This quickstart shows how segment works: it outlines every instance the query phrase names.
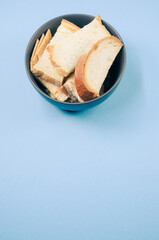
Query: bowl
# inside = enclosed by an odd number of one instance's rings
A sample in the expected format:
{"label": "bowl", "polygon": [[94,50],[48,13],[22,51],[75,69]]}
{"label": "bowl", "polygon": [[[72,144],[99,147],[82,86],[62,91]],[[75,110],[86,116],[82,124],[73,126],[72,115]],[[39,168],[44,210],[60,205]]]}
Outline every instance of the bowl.
{"label": "bowl", "polygon": [[[95,17],[90,15],[82,14],[69,14],[67,15],[63,15],[55,18],[47,22],[38,29],[31,38],[26,49],[25,60],[26,71],[31,83],[35,88],[41,95],[43,97],[52,104],[58,107],[58,108],[70,111],[78,111],[85,110],[89,108],[93,107],[101,103],[107,99],[114,91],[118,85],[122,76],[123,75],[126,63],[126,53],[125,46],[123,46],[119,53],[110,69],[103,86],[104,92],[101,96],[92,100],[82,103],[77,103],[61,102],[52,98],[48,95],[46,90],[43,86],[34,76],[30,70],[30,60],[31,56],[35,43],[38,38],[40,38],[41,34],[46,32],[49,28],[51,31],[53,36],[61,22],[62,18],[74,23],[81,28],[92,21]],[[103,25],[105,26],[112,36],[113,35],[121,40],[120,41],[124,44],[123,41],[117,31],[109,24],[103,20],[102,21]]]}

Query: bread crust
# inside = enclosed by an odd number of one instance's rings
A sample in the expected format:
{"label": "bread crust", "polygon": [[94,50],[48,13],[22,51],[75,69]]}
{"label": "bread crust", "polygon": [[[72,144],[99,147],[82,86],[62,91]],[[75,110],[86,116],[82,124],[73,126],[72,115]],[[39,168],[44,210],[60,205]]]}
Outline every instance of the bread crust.
{"label": "bread crust", "polygon": [[41,45],[45,37],[45,36],[43,33],[39,41],[36,51],[32,60],[32,64],[33,66],[38,62],[39,58],[38,54],[39,50],[41,47]]}
{"label": "bread crust", "polygon": [[38,70],[37,70],[33,67],[32,71],[37,78],[40,78],[57,86],[59,87],[63,84],[61,82],[49,76]]}
{"label": "bread crust", "polygon": [[33,50],[30,62],[30,66],[31,72],[33,69],[33,60],[35,55],[38,48],[39,43],[39,39],[37,39]]}
{"label": "bread crust", "polygon": [[37,39],[32,53],[32,54],[30,62],[30,68],[32,72],[33,70],[33,66],[37,63],[45,48],[50,41],[52,37],[52,35],[50,29],[48,29],[45,36],[43,33],[40,39],[41,40]]}
{"label": "bread crust", "polygon": [[99,14],[96,16],[96,20],[98,20],[102,27],[105,31],[107,34],[107,35],[111,36],[111,35],[108,30],[104,27],[102,23],[101,16]]}
{"label": "bread crust", "polygon": [[37,54],[38,58],[39,59],[42,54],[44,51],[44,50],[48,44],[51,40],[52,39],[52,35],[50,29],[48,29],[48,31],[46,33],[45,38],[44,36],[43,40],[38,48]]}
{"label": "bread crust", "polygon": [[64,94],[68,96],[69,94],[65,86],[64,85],[60,87],[60,89]]}
{"label": "bread crust", "polygon": [[44,33],[43,33],[39,41],[39,45],[38,48],[40,47],[42,43],[45,36]]}
{"label": "bread crust", "polygon": [[82,100],[87,101],[95,97],[95,96],[94,92],[90,91],[86,86],[84,82],[84,76],[85,64],[88,57],[88,52],[84,53],[86,54],[81,55],[76,65],[75,72],[75,81],[76,89],[78,94]]}
{"label": "bread crust", "polygon": [[67,73],[55,62],[53,57],[54,53],[54,46],[56,45],[51,45],[53,46],[49,46],[47,47],[47,51],[48,51],[50,55],[49,59],[53,66],[56,67],[57,72],[61,75],[65,77],[67,76]]}
{"label": "bread crust", "polygon": [[64,19],[62,19],[61,24],[66,28],[73,32],[75,32],[81,28],[71,22],[68,21]]}
{"label": "bread crust", "polygon": [[96,17],[96,21],[97,19],[100,23],[101,21],[101,16],[98,14]]}
{"label": "bread crust", "polygon": [[35,47],[34,47],[31,59],[31,61],[34,57],[38,48],[39,43],[39,39],[37,39],[35,45]]}
{"label": "bread crust", "polygon": [[77,63],[75,70],[75,83],[77,91],[79,95],[84,101],[88,101],[97,96],[99,96],[99,94],[98,92],[94,92],[87,83],[86,80],[85,72],[87,61],[91,54],[98,46],[101,42],[107,40],[105,39],[110,39],[116,41],[122,47],[123,45],[119,39],[113,36],[109,36],[101,39],[91,46],[89,47],[85,53],[81,55]]}

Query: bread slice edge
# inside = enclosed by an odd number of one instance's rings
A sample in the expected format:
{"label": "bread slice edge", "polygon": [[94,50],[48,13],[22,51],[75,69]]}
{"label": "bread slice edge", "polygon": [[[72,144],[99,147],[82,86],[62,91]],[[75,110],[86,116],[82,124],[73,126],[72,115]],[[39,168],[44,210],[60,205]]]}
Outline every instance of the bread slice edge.
{"label": "bread slice edge", "polygon": [[[111,39],[117,42],[122,47],[123,45],[119,39],[113,36],[108,36],[110,37],[105,37],[99,40],[94,44],[88,48],[87,49],[80,57],[76,65],[75,72],[75,83],[78,94],[82,100],[83,99],[84,101],[88,101],[94,98],[95,97],[99,97],[99,92],[97,91],[92,90],[90,86],[87,83],[85,75],[85,70],[87,61],[92,52],[97,48],[99,44],[107,39]],[[113,65],[113,62],[112,63]]]}

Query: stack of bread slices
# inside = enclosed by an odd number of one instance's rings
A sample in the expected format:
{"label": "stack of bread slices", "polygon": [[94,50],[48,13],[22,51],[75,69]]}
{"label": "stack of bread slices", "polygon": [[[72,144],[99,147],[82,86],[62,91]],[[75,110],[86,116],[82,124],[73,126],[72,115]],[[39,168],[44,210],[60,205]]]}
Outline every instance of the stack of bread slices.
{"label": "stack of bread slices", "polygon": [[99,14],[92,22],[82,28],[80,28],[74,24],[64,19],[61,22],[61,23],[53,37],[52,36],[50,29],[37,40],[34,47],[30,62],[30,69],[35,76],[49,91],[51,97],[60,101],[82,102],[87,101],[99,96],[100,91],[104,81],[112,64],[123,45],[119,39],[111,35],[102,24]]}

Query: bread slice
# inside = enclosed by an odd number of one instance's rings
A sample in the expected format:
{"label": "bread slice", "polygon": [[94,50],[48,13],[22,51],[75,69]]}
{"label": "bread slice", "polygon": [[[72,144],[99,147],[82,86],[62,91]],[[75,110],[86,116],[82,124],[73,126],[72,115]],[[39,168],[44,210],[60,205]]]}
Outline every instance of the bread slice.
{"label": "bread slice", "polygon": [[68,99],[68,95],[67,95],[59,89],[60,88],[51,83],[44,80],[40,77],[38,78],[43,85],[49,90],[50,94],[51,97],[58,100],[63,102],[67,100]]}
{"label": "bread slice", "polygon": [[76,89],[75,84],[75,80],[74,73],[71,73],[66,80],[65,84],[62,86],[60,88],[51,83],[44,80],[40,77],[38,77],[38,78],[43,85],[48,89],[51,97],[60,101],[64,101],[63,102],[69,99],[72,102],[83,102],[83,101],[79,96]]}
{"label": "bread slice", "polygon": [[75,83],[78,94],[81,98],[85,101],[91,100],[94,97],[99,96],[99,92],[104,81],[112,64],[123,45],[119,39],[113,36],[111,36],[99,40],[92,46],[87,49],[80,57],[77,63],[75,70]]}
{"label": "bread slice", "polygon": [[[39,42],[35,55],[33,59],[33,65],[35,65],[38,61],[39,59],[38,54],[37,54],[43,41],[45,36],[44,33],[40,36],[42,37],[40,38]],[[50,40],[51,40],[51,39],[50,38]]]}
{"label": "bread slice", "polygon": [[74,72],[73,71],[80,56],[88,46],[89,46],[100,39],[110,36],[110,34],[102,24],[100,16],[98,15],[92,22],[85,26],[81,29],[73,34],[65,38],[59,40],[56,45],[52,45],[52,46],[49,50],[50,54],[50,58],[53,65],[54,66],[58,67],[58,71],[61,75],[66,76],[72,72]]}
{"label": "bread slice", "polygon": [[75,82],[75,74],[73,73],[71,73],[67,79],[63,86],[60,87],[60,89],[64,94],[68,95],[72,102],[76,102],[76,101],[80,102],[84,102],[83,101],[79,96],[76,89]]}
{"label": "bread slice", "polygon": [[36,41],[35,48],[34,47],[33,53],[31,59],[31,70],[33,70],[33,68],[32,68],[39,60],[39,59],[41,56],[48,43],[49,43],[52,37],[52,35],[50,29],[48,29],[45,36],[43,33],[42,35],[39,42],[37,41],[39,40]]}
{"label": "bread slice", "polygon": [[39,39],[37,39],[33,50],[30,62],[30,67],[31,71],[33,71],[33,67],[34,63],[33,65],[33,60],[36,54],[39,44]]}
{"label": "bread slice", "polygon": [[68,21],[63,19],[60,26],[58,27],[57,31],[46,48],[36,64],[31,69],[34,74],[38,77],[40,76],[41,77],[45,80],[54,84],[57,86],[61,86],[64,78],[63,76],[59,74],[56,67],[52,65],[49,58],[50,56],[48,51],[52,45],[56,45],[57,42],[61,39],[65,38],[69,35],[80,29],[79,27]]}

